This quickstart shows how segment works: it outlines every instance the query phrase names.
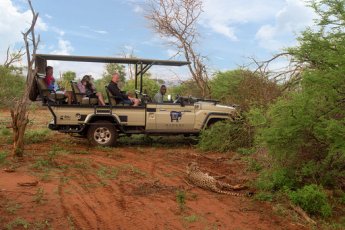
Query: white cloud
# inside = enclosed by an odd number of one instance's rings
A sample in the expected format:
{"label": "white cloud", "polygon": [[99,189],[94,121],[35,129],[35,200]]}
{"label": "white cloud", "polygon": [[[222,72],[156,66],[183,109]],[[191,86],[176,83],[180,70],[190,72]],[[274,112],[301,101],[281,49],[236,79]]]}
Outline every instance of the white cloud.
{"label": "white cloud", "polygon": [[267,24],[260,27],[256,34],[256,38],[259,42],[260,46],[267,49],[272,51],[276,51],[284,47],[294,45],[295,39],[291,39],[291,41],[287,41],[287,38],[291,38],[293,34],[297,34],[305,28],[313,24],[313,20],[316,16],[311,9],[307,7],[303,1],[299,0],[286,0],[284,6],[275,16],[274,22],[271,24]]}
{"label": "white cloud", "polygon": [[65,35],[65,31],[62,30],[56,27],[51,27],[51,30],[56,33],[60,36],[64,36]]}
{"label": "white cloud", "polygon": [[91,32],[97,33],[100,34],[108,34],[108,31],[103,30],[99,30],[91,28],[88,26],[80,26],[80,28],[82,28]]}
{"label": "white cloud", "polygon": [[97,79],[101,78],[102,74],[104,71],[104,64],[102,63],[95,63],[79,62],[75,62],[55,61],[48,61],[48,65],[50,65],[54,67],[54,74],[55,78],[59,78],[64,72],[71,71],[75,72],[78,79],[82,78],[85,75],[91,75],[96,79]]}
{"label": "white cloud", "polygon": [[136,13],[143,13],[143,11],[144,11],[142,7],[138,5],[135,5],[133,11]]}
{"label": "white cloud", "polygon": [[50,16],[52,15],[46,14],[44,16],[49,19],[52,19],[54,17]]}
{"label": "white cloud", "polygon": [[201,25],[202,25],[213,30],[214,32],[222,34],[227,37],[231,40],[234,41],[238,40],[235,31],[236,27],[249,22],[259,22],[267,19],[273,16],[278,9],[281,4],[280,1],[273,1],[268,4],[266,0],[253,0],[249,1],[227,0],[204,0],[203,4],[204,8],[203,7],[204,12],[201,16],[200,21]]}
{"label": "white cloud", "polygon": [[[1,39],[0,46],[0,62],[5,59],[6,51],[8,46],[14,47],[23,43],[23,38],[21,32],[25,31],[31,24],[32,18],[32,14],[30,10],[27,10],[23,12],[19,11],[13,4],[11,0],[0,0],[0,35]],[[36,29],[43,31],[47,30],[47,25],[39,18],[36,25]]]}
{"label": "white cloud", "polygon": [[58,43],[58,49],[52,51],[51,54],[67,55],[71,54],[71,53],[74,49],[70,42],[67,40],[61,39],[63,38],[59,38]]}

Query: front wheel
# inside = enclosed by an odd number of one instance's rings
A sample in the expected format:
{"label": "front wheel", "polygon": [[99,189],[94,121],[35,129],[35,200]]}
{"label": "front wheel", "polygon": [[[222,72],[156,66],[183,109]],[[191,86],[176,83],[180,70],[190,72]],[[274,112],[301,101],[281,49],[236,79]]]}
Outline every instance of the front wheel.
{"label": "front wheel", "polygon": [[87,137],[91,145],[98,146],[96,145],[103,146],[111,146],[115,145],[118,135],[117,131],[115,127],[111,122],[107,121],[97,121],[93,123],[92,123],[87,133]]}

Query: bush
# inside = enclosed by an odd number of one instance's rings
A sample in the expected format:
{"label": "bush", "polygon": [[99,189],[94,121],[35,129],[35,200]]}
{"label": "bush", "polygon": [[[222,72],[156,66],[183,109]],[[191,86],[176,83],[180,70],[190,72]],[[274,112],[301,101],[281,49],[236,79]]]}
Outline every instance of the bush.
{"label": "bush", "polygon": [[6,162],[6,159],[8,155],[8,153],[4,151],[1,151],[0,154],[0,165]]}
{"label": "bush", "polygon": [[260,174],[260,175],[256,181],[256,187],[261,190],[268,191],[272,191],[272,192],[280,190],[291,189],[295,187],[296,183],[294,176],[293,171],[285,168],[279,168],[275,169],[267,170]]}
{"label": "bush", "polygon": [[216,73],[216,74],[210,82],[210,86],[212,94],[212,97],[221,100],[222,103],[229,104],[238,104],[243,111],[248,111],[252,106],[261,107],[267,107],[271,103],[279,96],[281,95],[281,91],[278,85],[274,82],[266,78],[247,70],[238,69],[230,71]]}
{"label": "bush", "polygon": [[13,99],[17,98],[21,96],[23,92],[25,81],[24,77],[15,72],[13,68],[7,68],[3,66],[0,65],[0,83],[1,81],[0,88],[0,107],[6,107],[12,105]]}
{"label": "bush", "polygon": [[295,191],[290,192],[289,196],[293,203],[300,206],[300,207],[308,213],[314,215],[320,215],[323,217],[328,217],[332,214],[332,210],[328,202],[326,193],[324,192],[322,188],[314,184],[310,184],[312,185],[307,185],[302,188]]}
{"label": "bush", "polygon": [[253,129],[243,118],[242,120],[228,121],[220,121],[215,123],[208,129],[202,130],[200,140],[197,147],[203,151],[216,151],[220,152],[235,151],[239,148],[251,147],[253,143],[254,135]]}

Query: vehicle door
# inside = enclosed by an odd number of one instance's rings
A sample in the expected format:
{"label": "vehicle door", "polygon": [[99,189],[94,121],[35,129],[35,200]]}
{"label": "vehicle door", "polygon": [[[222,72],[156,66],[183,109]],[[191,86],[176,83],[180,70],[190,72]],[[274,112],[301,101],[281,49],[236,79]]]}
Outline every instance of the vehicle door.
{"label": "vehicle door", "polygon": [[184,131],[191,131],[194,129],[195,117],[194,105],[190,104],[186,105],[182,105],[179,103],[163,103],[161,104],[157,104],[156,111],[156,130],[163,132],[170,132],[173,130],[178,132],[179,131],[183,132]]}

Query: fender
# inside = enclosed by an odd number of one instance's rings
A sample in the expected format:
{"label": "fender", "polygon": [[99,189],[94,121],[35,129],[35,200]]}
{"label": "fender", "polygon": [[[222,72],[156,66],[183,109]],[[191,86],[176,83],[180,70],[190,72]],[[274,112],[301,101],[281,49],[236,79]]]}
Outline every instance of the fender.
{"label": "fender", "polygon": [[205,129],[206,128],[208,123],[211,119],[215,119],[224,120],[231,119],[231,114],[229,113],[219,113],[215,112],[213,113],[209,113],[206,117],[202,125],[202,129]]}
{"label": "fender", "polygon": [[90,123],[96,120],[101,120],[99,119],[97,118],[107,118],[105,119],[113,122],[116,124],[120,124],[118,116],[115,114],[88,114],[85,119],[84,121],[86,125],[87,124]]}

